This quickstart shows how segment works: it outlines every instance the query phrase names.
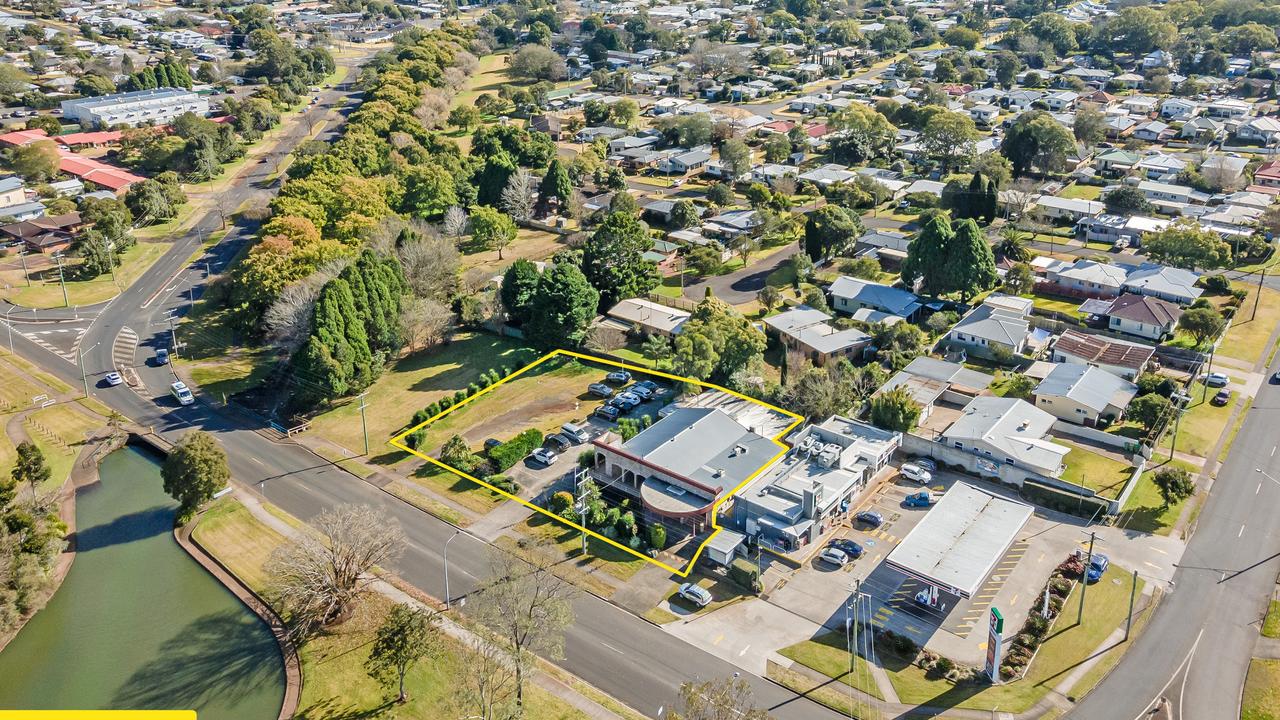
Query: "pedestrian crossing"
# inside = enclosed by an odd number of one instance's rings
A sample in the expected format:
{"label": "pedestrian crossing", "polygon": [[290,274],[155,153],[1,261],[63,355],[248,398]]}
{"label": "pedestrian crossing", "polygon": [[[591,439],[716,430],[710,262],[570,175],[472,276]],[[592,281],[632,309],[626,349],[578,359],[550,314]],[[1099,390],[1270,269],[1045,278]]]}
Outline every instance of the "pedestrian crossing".
{"label": "pedestrian crossing", "polygon": [[122,328],[113,341],[112,348],[112,364],[130,386],[135,386],[140,382],[134,367],[138,342],[138,334],[127,326]]}

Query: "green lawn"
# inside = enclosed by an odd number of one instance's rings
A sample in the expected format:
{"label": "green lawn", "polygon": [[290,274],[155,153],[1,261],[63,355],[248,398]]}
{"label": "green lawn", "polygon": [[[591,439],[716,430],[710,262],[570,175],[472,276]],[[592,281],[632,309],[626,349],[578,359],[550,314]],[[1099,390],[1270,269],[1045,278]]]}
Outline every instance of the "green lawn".
{"label": "green lawn", "polygon": [[702,615],[743,599],[746,595],[744,590],[734,583],[696,573],[684,580],[694,582],[695,584],[708,590],[712,596],[712,602],[703,608],[699,608],[677,595],[679,585],[674,582],[671,586],[670,591],[664,599],[672,606],[687,611],[682,617],[690,617],[694,615]]}
{"label": "green lawn", "polygon": [[574,558],[573,565],[584,572],[598,569],[621,580],[628,580],[646,564],[646,560],[636,557],[596,538],[588,536],[586,557],[581,554],[581,532],[540,513],[536,513],[515,526],[516,530],[556,547],[566,559]]}
{"label": "green lawn", "polygon": [[1036,307],[1044,310],[1062,313],[1071,317],[1075,317],[1078,315],[1077,311],[1083,300],[1043,294],[1035,294],[1031,296]]}
{"label": "green lawn", "polygon": [[[1201,457],[1208,457],[1227,425],[1235,399],[1223,406],[1216,406],[1208,402],[1218,390],[1209,387],[1206,398],[1205,386],[1196,383],[1190,390],[1192,400],[1177,426],[1176,450]],[[1170,430],[1162,437],[1159,447],[1169,449],[1175,434]]]}
{"label": "green lawn", "polygon": [[[410,700],[400,707],[389,702],[387,690],[373,681],[363,667],[375,632],[391,606],[391,601],[380,595],[367,595],[352,618],[302,646],[300,653],[304,680],[298,718],[315,720],[339,717],[420,719],[467,716],[473,709],[459,705],[457,689],[471,666],[472,651],[458,640],[443,635],[440,654],[415,665],[405,679]],[[268,578],[262,569],[264,561],[285,539],[256,520],[240,503],[228,498],[219,501],[202,517],[193,534],[204,547],[259,593],[267,589]],[[535,685],[526,684],[526,715],[533,720],[586,720],[584,714]]]}
{"label": "green lawn", "polygon": [[[170,248],[169,243],[139,242],[123,253],[121,266],[116,269],[114,282],[110,273],[86,280],[75,279],[75,272],[80,262],[77,257],[64,261],[67,297],[71,306],[96,304],[114,297],[124,288],[130,286]],[[1,294],[4,299],[19,305],[38,308],[55,308],[64,306],[63,294],[56,265],[51,268],[31,272],[31,286],[27,287],[20,267],[0,271],[0,287],[7,283],[10,287]]]}
{"label": "green lawn", "polygon": [[847,639],[843,633],[828,633],[779,650],[779,654],[847,685],[883,700],[883,696],[870,673],[870,667],[867,661],[859,655],[855,655],[856,664],[851,673]]}
{"label": "green lawn", "polygon": [[417,485],[438,495],[446,496],[454,502],[478,514],[485,514],[507,498],[472,481],[447,471],[433,464],[426,463],[405,481],[410,485]]}
{"label": "green lawn", "polygon": [[1257,287],[1249,287],[1250,295],[1237,310],[1237,314],[1220,347],[1222,354],[1249,362],[1254,362],[1270,350],[1268,343],[1271,334],[1280,323],[1280,291],[1267,288],[1263,288],[1257,300],[1258,305],[1255,318],[1251,320]]}
{"label": "green lawn", "polygon": [[1268,611],[1265,617],[1261,633],[1264,637],[1273,638],[1280,637],[1280,601],[1273,600],[1270,604]]}
{"label": "green lawn", "polygon": [[[366,417],[375,457],[388,450],[383,444],[408,423],[415,411],[476,381],[480,374],[492,368],[515,370],[537,358],[536,353],[511,340],[487,334],[461,334],[448,344],[410,355],[392,364],[368,390]],[[315,418],[312,425],[313,430],[345,448],[357,451],[363,448],[359,403],[349,399]],[[404,453],[392,452],[392,460],[402,458]]]}
{"label": "green lawn", "polygon": [[1103,188],[1100,186],[1086,185],[1077,183],[1068,187],[1059,193],[1059,197],[1076,199],[1091,200],[1097,200],[1102,194]]}
{"label": "green lawn", "polygon": [[451,107],[456,107],[462,105],[474,105],[476,99],[483,93],[488,93],[495,96],[499,88],[509,82],[507,71],[507,54],[496,54],[485,56],[479,59],[479,65],[477,71],[470,77],[462,90],[455,96]]}
{"label": "green lawn", "polygon": [[1112,498],[1117,496],[1133,472],[1133,468],[1126,463],[1097,453],[1089,448],[1055,435],[1054,442],[1073,448],[1065,458],[1066,469],[1061,478],[1065,482],[1086,487],[1094,491],[1100,496]]}
{"label": "green lawn", "polygon": [[89,432],[99,427],[99,423],[74,407],[74,403],[61,403],[35,412],[28,416],[24,424],[28,434],[43,453],[52,471],[50,479],[41,486],[41,492],[52,491],[62,486],[72,471],[75,460],[85,442]]}
{"label": "green lawn", "polygon": [[1241,720],[1280,720],[1280,660],[1255,658],[1251,660],[1241,702]]}
{"label": "green lawn", "polygon": [[[918,666],[893,664],[891,657],[882,654],[892,683],[903,703],[987,710],[997,709],[1012,713],[1020,713],[1030,708],[1076,667],[1094,654],[1110,633],[1123,624],[1127,615],[1131,574],[1113,564],[1101,581],[1091,586],[1088,592],[1084,624],[1074,625],[1080,585],[1075,587],[1064,606],[1065,610],[1050,631],[1024,678],[997,686],[981,684],[957,686],[945,680],[928,677]],[[1070,689],[1070,694],[1079,697],[1087,693],[1109,668],[1119,661],[1128,644],[1124,643],[1105,650],[1095,667]],[[1143,583],[1140,578],[1137,590],[1141,594]]]}
{"label": "green lawn", "polygon": [[1153,462],[1143,474],[1123,509],[1117,525],[1128,530],[1167,535],[1179,517],[1186,500],[1174,504],[1166,508],[1153,480],[1154,476],[1159,470],[1170,467],[1176,467],[1189,471],[1194,477],[1199,471],[1194,466],[1176,459],[1167,463],[1158,463],[1153,457]]}

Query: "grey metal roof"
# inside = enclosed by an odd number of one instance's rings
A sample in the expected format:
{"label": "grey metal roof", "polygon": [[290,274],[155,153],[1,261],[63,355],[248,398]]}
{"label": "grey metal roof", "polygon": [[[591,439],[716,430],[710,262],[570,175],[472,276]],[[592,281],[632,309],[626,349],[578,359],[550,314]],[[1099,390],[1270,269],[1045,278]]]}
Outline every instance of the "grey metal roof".
{"label": "grey metal roof", "polygon": [[1061,467],[1062,459],[1071,449],[1045,438],[1056,419],[1050,414],[1020,399],[989,396],[980,396],[972,400],[964,409],[963,413],[943,434],[947,441],[961,440],[969,448],[976,442],[984,443],[1025,466],[1052,474]]}
{"label": "grey metal roof", "polygon": [[909,316],[921,307],[918,296],[908,291],[869,281],[841,275],[831,284],[829,291],[832,296],[852,299],[862,304],[869,305],[897,315]]}
{"label": "grey metal roof", "polygon": [[1110,404],[1124,409],[1137,392],[1136,385],[1107,372],[1088,365],[1074,364],[1057,364],[1035,389],[1035,396],[1066,397],[1099,413],[1104,412]]}
{"label": "grey metal roof", "polygon": [[920,522],[886,558],[889,563],[910,574],[925,579],[952,590],[962,597],[971,597],[979,588],[1010,546],[1034,511],[1030,505],[1002,498],[962,482],[956,482],[942,497]]}
{"label": "grey metal roof", "polygon": [[679,408],[621,445],[623,450],[661,468],[712,487],[728,490],[742,482],[774,456],[780,448],[767,438],[750,431],[721,410],[709,408]]}

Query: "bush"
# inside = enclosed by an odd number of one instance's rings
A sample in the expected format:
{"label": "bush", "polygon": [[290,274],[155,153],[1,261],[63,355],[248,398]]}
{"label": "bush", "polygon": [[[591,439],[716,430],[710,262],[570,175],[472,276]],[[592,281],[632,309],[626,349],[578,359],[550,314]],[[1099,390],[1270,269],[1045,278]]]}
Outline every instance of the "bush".
{"label": "bush", "polygon": [[572,512],[574,504],[574,498],[572,494],[566,491],[555,492],[550,501],[550,510],[561,517],[567,517],[566,512]]}
{"label": "bush", "polygon": [[502,472],[512,467],[543,443],[543,433],[536,429],[527,429],[511,440],[500,445],[490,450],[489,456],[497,471]]}
{"label": "bush", "polygon": [[1070,581],[1065,578],[1060,577],[1050,581],[1049,588],[1051,595],[1063,598],[1067,597],[1070,593],[1071,587]]}
{"label": "bush", "polygon": [[580,468],[590,468],[593,464],[595,460],[595,450],[582,450],[577,457],[577,463]]}
{"label": "bush", "polygon": [[1215,294],[1224,294],[1230,291],[1231,288],[1229,279],[1222,275],[1209,275],[1201,278],[1199,284],[1208,292]]}
{"label": "bush", "polygon": [[458,404],[464,400],[469,396],[465,390],[459,390],[454,394],[453,399],[453,404]]}
{"label": "bush", "polygon": [[760,591],[758,567],[744,558],[739,557],[734,559],[728,568],[727,576],[729,580],[754,593]]}
{"label": "bush", "polygon": [[516,481],[508,476],[501,474],[488,475],[484,478],[485,482],[515,496],[519,493],[520,487]]}
{"label": "bush", "polygon": [[665,526],[657,522],[655,522],[648,527],[648,536],[650,546],[656,550],[660,550],[664,549],[666,541],[666,533]]}
{"label": "bush", "polygon": [[1084,570],[1084,563],[1083,559],[1074,555],[1061,562],[1057,569],[1061,572],[1064,577],[1075,579],[1082,577]]}

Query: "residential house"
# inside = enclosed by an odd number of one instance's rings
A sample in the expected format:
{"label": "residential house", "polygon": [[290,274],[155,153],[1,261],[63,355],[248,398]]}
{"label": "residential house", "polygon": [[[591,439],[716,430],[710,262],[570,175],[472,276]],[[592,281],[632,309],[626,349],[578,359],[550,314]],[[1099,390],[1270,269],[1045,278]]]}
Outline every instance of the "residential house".
{"label": "residential house", "polygon": [[821,311],[803,305],[766,318],[763,323],[782,343],[788,350],[800,352],[816,365],[821,366],[833,358],[857,356],[870,345],[872,338],[864,332],[853,328],[840,329],[830,324],[831,316]]}
{"label": "residential house", "polygon": [[1047,269],[1045,281],[1049,292],[1075,297],[1106,298],[1119,296],[1127,274],[1125,269],[1119,266],[1083,259],[1079,259],[1072,263],[1059,263]]}
{"label": "residential house", "polygon": [[681,327],[690,316],[690,312],[659,304],[643,298],[623,299],[607,311],[607,316],[627,325],[632,329],[651,335],[657,335],[669,338],[680,332]]}
{"label": "residential house", "polygon": [[1084,218],[1100,215],[1105,209],[1104,203],[1099,201],[1061,197],[1050,195],[1042,195],[1033,203],[1033,212],[1039,216],[1054,221],[1067,221],[1073,224]]}
{"label": "residential house", "polygon": [[732,238],[747,233],[753,232],[762,225],[763,221],[755,210],[744,209],[727,211],[713,217],[702,226],[703,233],[726,238]]}
{"label": "residential house", "polygon": [[994,380],[993,376],[966,368],[963,364],[950,362],[927,356],[921,356],[914,359],[892,377],[876,391],[877,395],[900,387],[904,388],[921,410],[919,422],[924,423],[932,414],[935,404],[940,401],[962,406],[974,398],[984,393]]}
{"label": "residential house", "polygon": [[1240,120],[1246,117],[1252,110],[1252,104],[1233,98],[1225,98],[1210,103],[1205,110],[1205,114],[1211,118],[1230,120]]}
{"label": "residential house", "polygon": [[1189,121],[1203,110],[1201,106],[1197,101],[1179,97],[1170,97],[1163,100],[1160,105],[1160,116],[1166,120],[1181,121]]}
{"label": "residential house", "polygon": [[1200,174],[1214,183],[1226,189],[1236,188],[1242,185],[1244,174],[1249,162],[1247,158],[1232,155],[1220,154],[1214,154],[1204,160],[1199,169]]}
{"label": "residential house", "polygon": [[1172,136],[1174,131],[1168,124],[1157,120],[1152,120],[1140,124],[1134,128],[1133,137],[1144,142],[1160,142]]}
{"label": "residential house", "polygon": [[1222,139],[1226,132],[1226,126],[1221,120],[1200,116],[1185,122],[1179,132],[1179,138],[1202,144],[1207,144]]}
{"label": "residential house", "polygon": [[1119,419],[1137,393],[1138,387],[1131,382],[1089,365],[1071,364],[1055,364],[1045,378],[1035,388],[1032,399],[1036,407],[1060,419],[1074,424],[1093,427],[1101,420],[1112,422]]}
{"label": "residential house", "polygon": [[1100,216],[1081,219],[1077,227],[1077,234],[1082,236],[1088,242],[1115,244],[1123,239],[1130,247],[1139,247],[1144,234],[1150,232],[1159,232],[1170,225],[1169,220],[1138,216],[1125,216],[1105,214]]}
{"label": "residential house", "polygon": [[1094,165],[1100,173],[1108,174],[1113,176],[1126,174],[1138,165],[1142,158],[1139,154],[1118,148],[1114,148],[1098,155],[1094,161]]}
{"label": "residential house", "polygon": [[0,208],[5,208],[25,203],[26,199],[25,184],[21,177],[14,175],[3,178],[0,178]]}
{"label": "residential house", "polygon": [[553,141],[560,141],[563,137],[563,130],[560,116],[544,114],[538,114],[533,116],[529,120],[529,125],[531,129],[545,133],[549,135]]}
{"label": "residential house", "polygon": [[1124,379],[1133,380],[1145,370],[1154,352],[1152,347],[1136,343],[1086,334],[1076,329],[1067,329],[1055,340],[1051,357],[1053,362],[1092,365]]}
{"label": "residential house", "polygon": [[1124,291],[1158,298],[1183,305],[1189,305],[1203,294],[1203,290],[1195,285],[1201,274],[1192,271],[1170,267],[1154,263],[1145,263],[1131,269],[1123,285]]}
{"label": "residential house", "polygon": [[[1063,461],[1072,448],[1053,442],[1048,434],[1055,421],[1054,416],[1021,399],[990,396],[980,396],[972,400],[965,408],[962,415],[944,431],[938,441],[950,447],[984,457],[991,463],[1008,465],[1050,477],[1059,477],[1065,469]],[[998,475],[998,468],[983,474]]]}
{"label": "residential house", "polygon": [[1137,185],[1137,189],[1150,201],[1160,207],[1161,203],[1174,205],[1183,204],[1205,204],[1210,198],[1209,194],[1197,191],[1190,187],[1148,180],[1141,180]]}
{"label": "residential house", "polygon": [[1080,97],[1078,93],[1067,90],[1047,94],[1043,99],[1051,112],[1066,112],[1074,109]]}
{"label": "residential house", "polygon": [[1177,156],[1158,152],[1154,152],[1144,156],[1136,168],[1145,175],[1148,180],[1174,180],[1184,170],[1188,167],[1188,162]]}
{"label": "residential house", "polygon": [[991,357],[1002,352],[1021,354],[1027,351],[1031,345],[1031,328],[1028,320],[1034,303],[1030,298],[1022,298],[996,293],[987,297],[983,302],[964,316],[948,333],[947,341],[961,346],[982,356]]}
{"label": "residential house", "polygon": [[1239,126],[1236,133],[1238,139],[1248,142],[1255,142],[1268,146],[1276,143],[1280,138],[1280,119],[1272,117],[1253,117]]}
{"label": "residential house", "polygon": [[1108,327],[1112,330],[1160,342],[1173,335],[1183,311],[1179,305],[1154,297],[1138,294],[1126,293],[1116,298],[1102,314],[1107,317]]}
{"label": "residential house", "polygon": [[979,104],[969,108],[969,114],[974,123],[979,125],[990,126],[998,117],[1000,113],[1000,109],[994,105],[984,104]]}
{"label": "residential house", "polygon": [[76,234],[83,226],[79,212],[72,212],[55,216],[41,216],[0,226],[0,236],[23,242],[29,251],[45,254],[60,252],[68,249]]}
{"label": "residential house", "polygon": [[906,290],[889,286],[871,281],[841,275],[828,288],[832,309],[851,314],[860,309],[870,309],[913,320],[923,308],[923,304],[918,296]]}
{"label": "residential house", "polygon": [[711,159],[712,155],[710,146],[703,146],[684,152],[666,157],[658,163],[658,169],[662,172],[669,174],[687,175],[700,173],[704,170]]}

